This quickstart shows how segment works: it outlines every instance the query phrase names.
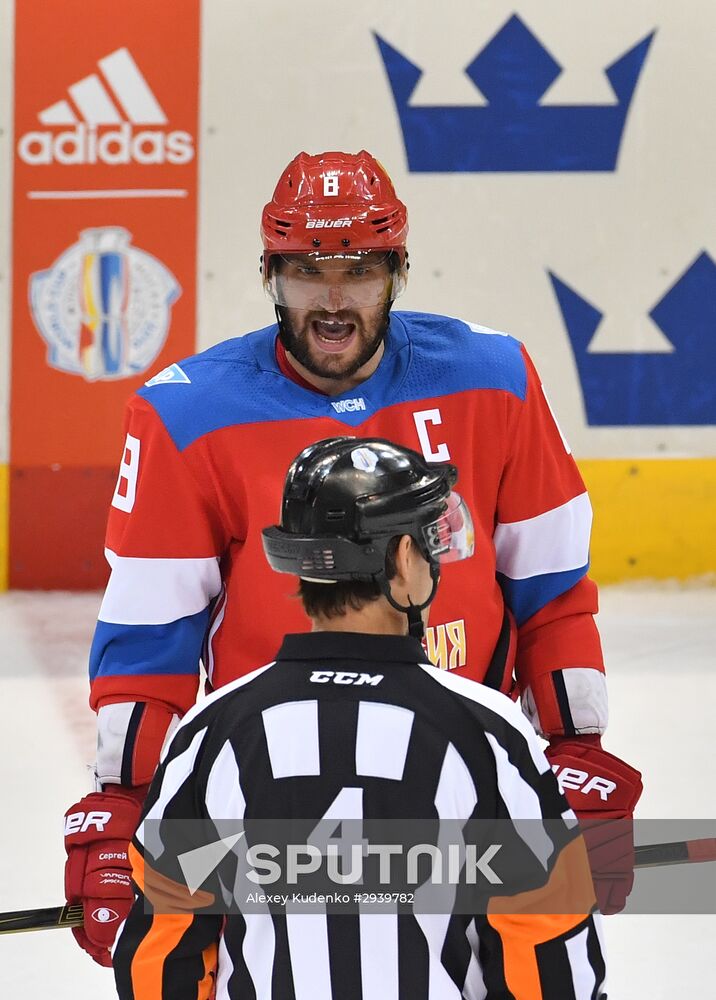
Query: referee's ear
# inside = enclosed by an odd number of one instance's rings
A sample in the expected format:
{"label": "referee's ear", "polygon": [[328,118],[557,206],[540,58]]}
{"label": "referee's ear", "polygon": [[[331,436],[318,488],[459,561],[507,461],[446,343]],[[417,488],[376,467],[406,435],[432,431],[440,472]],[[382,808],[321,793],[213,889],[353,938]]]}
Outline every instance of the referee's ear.
{"label": "referee's ear", "polygon": [[391,591],[395,599],[400,603],[406,605],[409,599],[414,603],[421,603],[428,598],[432,585],[428,563],[423,556],[413,538],[408,534],[402,535],[395,551],[394,560],[395,574],[390,580]]}
{"label": "referee's ear", "polygon": [[393,561],[395,569],[395,574],[391,579],[391,586],[394,591],[396,586],[400,586],[408,584],[413,568],[414,557],[419,554],[411,536],[406,534],[401,536],[395,551]]}

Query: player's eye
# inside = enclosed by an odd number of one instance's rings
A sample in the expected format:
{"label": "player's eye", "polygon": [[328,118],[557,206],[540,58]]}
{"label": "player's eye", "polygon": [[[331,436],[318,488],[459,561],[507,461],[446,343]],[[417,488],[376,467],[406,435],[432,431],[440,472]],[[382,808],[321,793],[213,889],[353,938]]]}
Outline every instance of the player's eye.
{"label": "player's eye", "polygon": [[297,265],[297,269],[301,275],[310,276],[316,275],[320,273],[319,269],[313,266],[309,265]]}

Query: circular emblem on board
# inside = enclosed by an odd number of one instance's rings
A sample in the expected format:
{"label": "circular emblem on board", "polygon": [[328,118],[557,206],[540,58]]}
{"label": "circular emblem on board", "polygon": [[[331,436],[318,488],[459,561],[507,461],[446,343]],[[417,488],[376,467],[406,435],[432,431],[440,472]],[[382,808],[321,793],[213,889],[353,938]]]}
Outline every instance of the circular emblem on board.
{"label": "circular emblem on board", "polygon": [[83,230],[78,241],[63,252],[49,269],[31,274],[29,288],[30,308],[35,325],[48,346],[47,362],[50,366],[64,372],[81,376],[87,381],[123,379],[145,371],[159,354],[168,333],[171,307],[181,293],[181,287],[167,267],[151,254],[131,245],[132,233],[121,227],[103,227]]}

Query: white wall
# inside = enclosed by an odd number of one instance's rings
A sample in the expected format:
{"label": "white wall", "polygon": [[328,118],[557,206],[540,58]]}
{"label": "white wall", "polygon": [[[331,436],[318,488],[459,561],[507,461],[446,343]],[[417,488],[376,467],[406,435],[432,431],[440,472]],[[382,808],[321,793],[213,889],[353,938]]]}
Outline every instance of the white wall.
{"label": "white wall", "polygon": [[[546,273],[550,268],[607,314],[592,346],[607,351],[669,350],[668,343],[646,314],[703,248],[716,255],[716,198],[713,193],[716,158],[714,123],[716,6],[712,0],[572,3],[561,0],[473,0],[341,3],[325,0],[293,5],[277,0],[207,0],[204,7],[201,194],[200,344],[204,346],[271,322],[272,310],[261,294],[258,270],[260,211],[284,165],[300,150],[367,148],[386,164],[411,215],[411,283],[400,307],[448,313],[510,331],[528,343],[576,453],[584,457],[714,454],[715,428],[646,427],[619,429],[586,426],[581,393],[564,324]],[[546,102],[592,104],[615,101],[603,69],[651,31],[657,30],[633,100],[616,173],[470,174],[409,174],[392,96],[372,32],[378,33],[425,70],[413,103],[480,103],[480,96],[462,71],[500,26],[516,11],[565,69]]]}
{"label": "white wall", "polygon": [[[529,345],[575,452],[583,457],[715,454],[715,427],[588,427],[569,341],[546,271],[550,268],[607,314],[591,349],[625,351],[668,350],[668,343],[646,314],[703,248],[716,257],[716,129],[716,60],[713,56],[716,8],[712,0],[566,3],[560,0],[453,0],[447,5],[428,0],[365,0],[360,6],[326,0],[294,5],[281,0],[204,0],[198,344],[202,347],[272,321],[272,310],[261,291],[258,269],[260,211],[285,163],[300,150],[368,148],[386,164],[411,215],[411,283],[400,307],[448,313],[510,331]],[[392,96],[372,32],[376,31],[425,70],[414,103],[481,103],[481,97],[461,71],[510,15],[517,12],[565,68],[545,102],[590,104],[614,101],[602,69],[651,31],[657,31],[631,106],[616,173],[474,174],[410,174]],[[8,459],[10,196],[11,192],[12,0],[0,0],[0,463]]]}

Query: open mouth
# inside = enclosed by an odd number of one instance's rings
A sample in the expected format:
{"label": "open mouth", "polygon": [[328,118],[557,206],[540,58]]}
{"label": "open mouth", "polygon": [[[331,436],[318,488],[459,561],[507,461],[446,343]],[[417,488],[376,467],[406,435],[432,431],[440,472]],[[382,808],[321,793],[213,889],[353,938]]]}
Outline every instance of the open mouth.
{"label": "open mouth", "polygon": [[320,349],[329,353],[337,353],[346,349],[354,341],[357,331],[355,324],[336,320],[312,320],[311,327],[314,340]]}

